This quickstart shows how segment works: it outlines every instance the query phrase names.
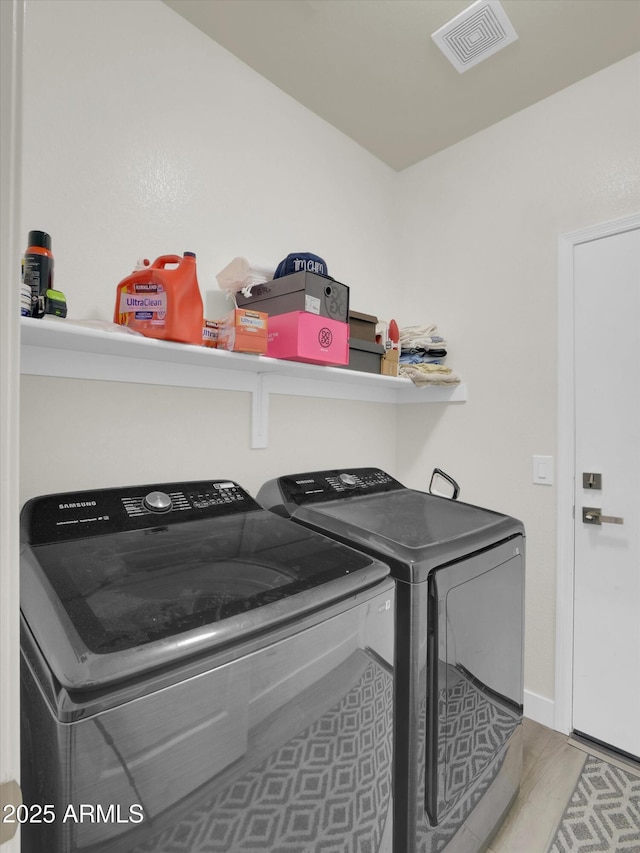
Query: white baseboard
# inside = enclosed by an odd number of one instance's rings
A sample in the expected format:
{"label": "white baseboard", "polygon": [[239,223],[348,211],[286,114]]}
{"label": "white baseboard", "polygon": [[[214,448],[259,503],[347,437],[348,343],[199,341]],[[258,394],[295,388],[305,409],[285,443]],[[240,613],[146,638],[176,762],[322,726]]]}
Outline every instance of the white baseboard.
{"label": "white baseboard", "polygon": [[529,718],[540,724],[550,728],[554,728],[555,710],[555,704],[553,700],[544,697],[530,691],[524,690],[524,716]]}

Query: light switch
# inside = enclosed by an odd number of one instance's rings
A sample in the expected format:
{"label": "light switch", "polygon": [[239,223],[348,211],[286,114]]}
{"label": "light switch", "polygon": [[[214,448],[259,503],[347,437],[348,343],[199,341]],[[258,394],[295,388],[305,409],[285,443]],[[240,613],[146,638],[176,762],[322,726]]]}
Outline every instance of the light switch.
{"label": "light switch", "polygon": [[553,485],[553,457],[551,456],[533,455],[533,483],[536,484]]}

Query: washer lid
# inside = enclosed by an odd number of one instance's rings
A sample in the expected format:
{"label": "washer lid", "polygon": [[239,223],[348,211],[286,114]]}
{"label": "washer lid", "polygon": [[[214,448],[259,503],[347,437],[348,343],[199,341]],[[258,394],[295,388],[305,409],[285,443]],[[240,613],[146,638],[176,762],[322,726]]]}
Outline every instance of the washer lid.
{"label": "washer lid", "polygon": [[59,683],[71,690],[94,688],[165,665],[183,657],[232,643],[361,590],[388,575],[388,567],[332,540],[258,508],[248,511],[163,525],[157,517],[153,526],[119,532],[24,545],[21,557],[21,608],[27,623]]}

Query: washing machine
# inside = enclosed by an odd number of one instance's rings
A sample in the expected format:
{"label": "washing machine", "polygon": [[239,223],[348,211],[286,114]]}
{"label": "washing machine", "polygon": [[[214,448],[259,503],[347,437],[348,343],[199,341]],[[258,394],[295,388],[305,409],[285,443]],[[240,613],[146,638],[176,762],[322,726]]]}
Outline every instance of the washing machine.
{"label": "washing machine", "polygon": [[234,481],[206,480],[47,495],[28,501],[21,514],[21,630],[22,848],[25,853],[165,853],[242,853],[390,850],[395,586],[385,563],[266,511]]}
{"label": "washing machine", "polygon": [[396,658],[394,758],[394,853],[432,853],[443,850],[459,853],[484,850],[517,794],[522,772],[523,648],[525,544],[523,523],[505,515],[406,487],[379,468],[359,468],[288,475],[265,483],[256,497],[264,507],[387,562],[396,581]]}

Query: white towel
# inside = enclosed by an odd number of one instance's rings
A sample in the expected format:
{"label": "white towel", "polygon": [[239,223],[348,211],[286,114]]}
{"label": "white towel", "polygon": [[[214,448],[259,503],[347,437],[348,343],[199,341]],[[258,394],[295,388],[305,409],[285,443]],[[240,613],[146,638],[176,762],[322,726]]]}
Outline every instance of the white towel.
{"label": "white towel", "polygon": [[450,385],[459,384],[461,381],[461,377],[450,368],[442,365],[421,363],[416,365],[401,365],[399,371],[399,375],[408,377],[419,387],[427,385]]}
{"label": "white towel", "polygon": [[401,349],[406,350],[421,348],[427,350],[431,348],[446,348],[446,343],[445,339],[437,334],[437,326],[434,324],[422,326],[413,326],[400,328],[400,341]]}

